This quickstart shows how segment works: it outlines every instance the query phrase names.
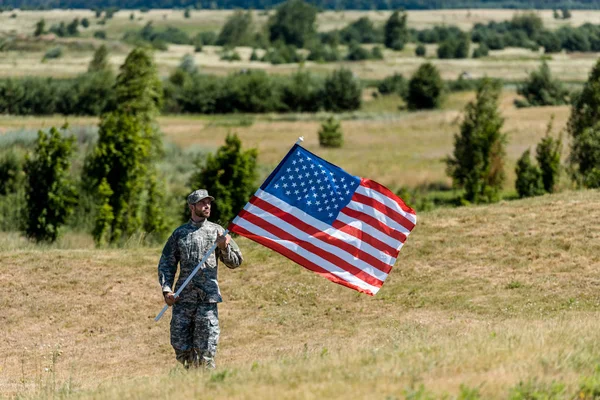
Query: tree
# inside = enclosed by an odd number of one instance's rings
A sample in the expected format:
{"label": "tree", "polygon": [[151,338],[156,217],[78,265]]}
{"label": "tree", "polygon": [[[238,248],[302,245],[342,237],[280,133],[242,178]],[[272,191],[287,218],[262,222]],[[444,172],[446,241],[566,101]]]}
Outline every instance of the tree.
{"label": "tree", "polygon": [[43,18],[36,23],[36,28],[34,34],[36,37],[41,35],[45,33],[45,21]]}
{"label": "tree", "polygon": [[409,33],[407,27],[407,14],[403,11],[401,15],[398,9],[391,14],[384,27],[384,43],[386,47],[395,50],[402,50],[409,38]]}
{"label": "tree", "polygon": [[295,46],[301,49],[316,33],[316,22],[317,8],[301,0],[289,0],[279,6],[275,14],[269,18],[269,37],[271,42],[282,41],[286,44]]}
{"label": "tree", "polygon": [[407,94],[408,85],[406,79],[402,75],[398,73],[394,73],[394,74],[385,78],[379,83],[377,87],[380,94],[385,95],[393,94],[397,94],[404,98]]}
{"label": "tree", "polygon": [[[116,81],[115,90],[116,104],[114,109],[102,115],[100,121],[97,145],[85,162],[84,171],[88,187],[97,193],[100,202],[94,232],[94,238],[97,244],[118,242],[138,231],[152,225],[147,218],[158,218],[154,213],[142,212],[148,201],[160,201],[159,196],[151,191],[156,190],[155,181],[156,173],[153,163],[159,156],[161,148],[161,140],[153,120],[159,109],[162,99],[162,89],[152,57],[146,50],[138,48],[131,52],[122,66]],[[145,192],[148,199],[143,202]],[[162,209],[158,204],[156,210]]]}
{"label": "tree", "polygon": [[552,124],[554,116],[553,116],[548,124],[546,134],[538,144],[536,148],[536,157],[541,173],[544,190],[549,193],[554,192],[560,176],[561,164],[562,138],[555,139],[550,135],[552,128]]}
{"label": "tree", "polygon": [[321,126],[321,128],[318,133],[319,141],[320,146],[324,147],[337,148],[342,147],[343,143],[343,134],[340,123],[334,116],[330,116]]}
{"label": "tree", "polygon": [[[241,140],[234,134],[228,134],[224,145],[220,147],[214,155],[210,154],[204,164],[198,164],[198,170],[194,172],[189,182],[190,191],[200,188],[205,188],[216,199],[211,210],[211,218],[221,225],[226,226],[245,205],[256,189],[255,184],[257,176],[256,168],[257,164],[257,149],[241,150]],[[189,219],[189,212],[185,212],[185,219]]]}
{"label": "tree", "polygon": [[79,19],[77,18],[75,18],[66,28],[68,36],[75,36],[79,35],[78,27],[79,25]]}
{"label": "tree", "polygon": [[83,18],[81,21],[81,25],[85,28],[88,28],[90,24],[89,20],[87,18]]}
{"label": "tree", "polygon": [[250,11],[245,12],[241,10],[237,10],[231,17],[229,17],[218,36],[216,44],[220,46],[249,46],[253,44],[253,26],[252,15]]}
{"label": "tree", "polygon": [[59,130],[53,127],[48,133],[39,131],[33,156],[27,159],[24,168],[26,175],[26,217],[25,232],[28,237],[38,241],[54,242],[58,237],[60,227],[65,223],[77,201],[75,187],[70,177],[70,158],[73,151],[74,137],[63,138]]}
{"label": "tree", "polygon": [[430,63],[423,63],[410,79],[408,86],[408,91],[405,98],[408,108],[412,110],[427,109],[432,109],[437,108],[441,105],[441,101],[444,85],[438,70],[435,66]]}
{"label": "tree", "polygon": [[191,16],[191,11],[189,7],[185,9],[184,14],[184,18],[189,19]]}
{"label": "tree", "polygon": [[523,84],[518,86],[517,93],[526,98],[525,102],[517,100],[515,103],[519,107],[530,106],[560,105],[569,103],[569,92],[565,89],[560,81],[553,79],[548,64],[544,61],[538,70],[531,72],[527,81]]}
{"label": "tree", "polygon": [[544,185],[542,179],[542,173],[539,167],[531,163],[530,155],[530,151],[528,148],[522,155],[517,162],[516,168],[515,170],[517,177],[515,184],[517,192],[520,198],[537,196],[544,194]]}
{"label": "tree", "polygon": [[88,72],[92,72],[105,71],[110,70],[110,67],[108,57],[108,51],[107,47],[103,44],[94,52],[94,55],[88,66]]}
{"label": "tree", "polygon": [[333,72],[331,75],[326,78],[324,85],[323,100],[324,106],[327,111],[332,111],[336,112],[345,111],[352,111],[360,108],[361,102],[362,91],[360,82],[355,78],[350,70],[342,68]]}
{"label": "tree", "polygon": [[593,68],[586,83],[580,95],[576,97],[571,109],[571,115],[567,124],[567,131],[571,138],[571,149],[569,160],[573,178],[579,185],[590,188],[600,188],[600,59]]}
{"label": "tree", "polygon": [[454,187],[465,188],[464,200],[475,203],[496,201],[505,178],[504,171],[504,162],[506,135],[501,132],[503,120],[498,111],[498,100],[501,89],[499,82],[484,78],[478,88],[475,101],[468,104],[465,109],[465,116],[460,128],[460,133],[454,136],[454,155],[446,159],[447,173],[453,180]]}

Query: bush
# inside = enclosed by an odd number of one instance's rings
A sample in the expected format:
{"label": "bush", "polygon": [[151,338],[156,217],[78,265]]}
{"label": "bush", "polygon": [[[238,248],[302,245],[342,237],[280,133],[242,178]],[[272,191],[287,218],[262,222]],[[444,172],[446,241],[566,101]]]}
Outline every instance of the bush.
{"label": "bush", "polygon": [[531,163],[530,156],[530,151],[528,148],[522,155],[517,162],[516,168],[515,170],[517,177],[515,185],[517,192],[520,198],[537,196],[544,194],[544,187],[541,169]]}
{"label": "bush", "polygon": [[409,81],[408,90],[405,98],[408,108],[412,110],[427,109],[432,109],[440,107],[444,84],[436,67],[429,63],[423,63],[413,75]]}
{"label": "bush", "polygon": [[489,49],[485,43],[481,43],[474,51],[472,57],[475,58],[479,58],[488,56],[489,52]]}
{"label": "bush", "polygon": [[382,50],[380,46],[374,46],[371,51],[370,58],[374,60],[383,60],[384,58],[384,56]]}
{"label": "bush", "polygon": [[396,73],[392,75],[385,78],[379,83],[377,87],[380,94],[384,95],[393,94],[397,94],[404,98],[407,94],[408,85],[404,77],[400,73]]}
{"label": "bush", "polygon": [[75,187],[70,178],[70,158],[73,151],[74,137],[64,138],[56,128],[51,128],[49,133],[39,132],[35,150],[32,157],[27,159],[24,168],[27,177],[26,182],[26,221],[25,232],[28,237],[38,241],[54,242],[58,237],[60,227],[64,224],[71,213],[77,201]]}
{"label": "bush", "polygon": [[240,61],[241,57],[238,52],[233,49],[224,49],[221,53],[220,60],[227,61]]}
{"label": "bush", "polygon": [[0,196],[4,196],[8,194],[16,192],[22,179],[22,174],[23,170],[21,161],[15,152],[11,150],[5,153],[0,160]]}
{"label": "bush", "polygon": [[415,55],[419,57],[425,57],[426,55],[426,48],[423,44],[419,43],[416,48],[415,51]]}
{"label": "bush", "polygon": [[383,43],[382,30],[375,27],[372,21],[367,17],[362,17],[355,21],[354,21],[339,31],[339,37],[342,43],[349,44],[353,42],[362,43]]}
{"label": "bush", "polygon": [[324,45],[319,43],[310,48],[310,52],[307,59],[311,61],[322,62],[331,62],[340,61],[340,56],[337,47],[329,45]]}
{"label": "bush", "polygon": [[545,60],[538,70],[531,73],[528,79],[523,85],[519,85],[517,92],[521,96],[525,97],[526,103],[520,102],[516,105],[525,106],[534,106],[557,105],[569,104],[569,92],[562,86],[561,82],[552,78],[550,70]]}
{"label": "bush", "polygon": [[259,61],[259,58],[256,51],[256,48],[253,48],[252,52],[250,56],[249,61]]}
{"label": "bush", "polygon": [[498,103],[501,87],[498,82],[487,79],[483,79],[478,89],[475,101],[468,104],[465,109],[465,116],[460,128],[460,133],[454,136],[454,155],[446,159],[447,173],[453,180],[453,186],[465,189],[464,200],[476,203],[497,201],[505,177],[504,172],[504,163],[506,135],[501,132],[503,121],[498,110]]}
{"label": "bush", "polygon": [[439,46],[437,50],[438,58],[443,59],[458,58],[456,59],[466,58],[469,56],[469,52],[470,42],[468,35],[462,32],[459,36],[455,37],[451,37],[443,41]]}
{"label": "bush", "polygon": [[342,147],[343,143],[343,135],[340,123],[334,116],[330,116],[321,126],[321,128],[318,133],[320,147],[324,147],[337,148]]}
{"label": "bush", "polygon": [[325,79],[323,98],[324,108],[328,111],[340,112],[341,111],[352,111],[360,108],[361,102],[362,89],[359,81],[355,78],[350,70],[344,68],[335,71]]}
{"label": "bush", "polygon": [[[241,140],[234,134],[228,134],[224,145],[219,148],[216,153],[208,156],[205,163],[197,165],[197,169],[190,178],[189,184],[190,192],[199,188],[205,188],[216,200],[211,211],[211,216],[219,225],[226,226],[245,205],[256,189],[255,184],[257,177],[257,149],[241,150]],[[184,220],[189,219],[189,213],[186,211]]]}
{"label": "bush", "polygon": [[287,111],[298,112],[316,112],[321,108],[322,102],[322,83],[316,79],[308,72],[302,71],[297,71],[283,86],[281,100]]}
{"label": "bush", "polygon": [[99,30],[94,32],[94,36],[95,38],[103,40],[106,39],[107,35],[106,36],[106,31],[102,30]]}
{"label": "bush", "polygon": [[355,43],[350,44],[350,45],[348,53],[346,57],[346,60],[351,61],[360,61],[369,59],[371,56],[368,50],[356,43]]}
{"label": "bush", "polygon": [[62,47],[54,47],[50,49],[45,53],[43,60],[50,59],[54,59],[62,57],[63,53],[63,51]]}
{"label": "bush", "polygon": [[87,18],[83,18],[81,21],[81,25],[85,28],[88,28],[90,24],[89,20]]}

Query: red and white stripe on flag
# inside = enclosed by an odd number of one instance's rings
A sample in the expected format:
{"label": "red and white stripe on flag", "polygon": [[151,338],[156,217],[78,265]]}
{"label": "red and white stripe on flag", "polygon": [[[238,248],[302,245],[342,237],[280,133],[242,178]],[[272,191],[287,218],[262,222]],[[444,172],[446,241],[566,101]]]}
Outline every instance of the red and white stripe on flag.
{"label": "red and white stripe on flag", "polygon": [[403,200],[385,187],[373,181],[362,178],[348,203],[337,210],[337,215],[331,224],[326,223],[301,209],[266,191],[259,189],[230,225],[229,230],[253,240],[281,254],[308,269],[334,282],[370,295],[375,295],[383,285],[395,262],[399,252],[416,223],[416,212],[406,205]]}

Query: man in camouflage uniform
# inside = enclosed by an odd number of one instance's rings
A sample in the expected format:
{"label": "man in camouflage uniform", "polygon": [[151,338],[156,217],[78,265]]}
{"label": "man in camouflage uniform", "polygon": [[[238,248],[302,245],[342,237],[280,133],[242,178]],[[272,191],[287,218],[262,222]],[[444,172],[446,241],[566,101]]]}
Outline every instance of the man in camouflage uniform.
{"label": "man in camouflage uniform", "polygon": [[[189,195],[187,201],[191,214],[189,222],[176,229],[169,238],[164,248],[158,266],[158,276],[165,301],[169,306],[173,305],[171,325],[171,343],[175,351],[176,359],[187,368],[202,366],[209,368],[215,368],[214,358],[220,333],[217,305],[222,299],[217,280],[218,258],[229,268],[237,268],[242,262],[241,251],[229,235],[223,235],[224,231],[222,227],[207,220],[210,215],[211,203],[214,199],[205,189],[199,189]],[[217,247],[197,273],[176,299],[172,290],[178,262],[180,270],[177,286],[181,285],[216,241]]]}

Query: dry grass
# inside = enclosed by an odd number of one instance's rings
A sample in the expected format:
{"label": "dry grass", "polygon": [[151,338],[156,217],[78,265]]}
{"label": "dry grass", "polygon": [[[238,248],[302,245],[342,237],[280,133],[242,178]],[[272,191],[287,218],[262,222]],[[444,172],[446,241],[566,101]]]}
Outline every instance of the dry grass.
{"label": "dry grass", "polygon": [[479,388],[483,399],[506,398],[509,386],[534,378],[541,382],[563,381],[572,394],[582,375],[591,375],[600,360],[598,320],[600,313],[600,225],[600,195],[598,191],[566,193],[484,207],[475,207],[420,213],[419,223],[381,292],[375,297],[364,296],[330,282],[245,239],[238,239],[247,259],[242,269],[220,273],[225,301],[220,307],[223,331],[218,357],[219,370],[212,374],[187,374],[176,368],[168,341],[168,316],[157,325],[152,319],[162,306],[155,270],[160,248],[117,250],[31,248],[26,244],[1,253],[0,273],[3,277],[0,320],[4,334],[0,342],[1,366],[0,393],[52,397],[57,389],[86,398],[165,398],[175,392],[184,397],[235,398],[398,398],[406,388],[422,383],[436,393],[457,393],[461,384]]}

